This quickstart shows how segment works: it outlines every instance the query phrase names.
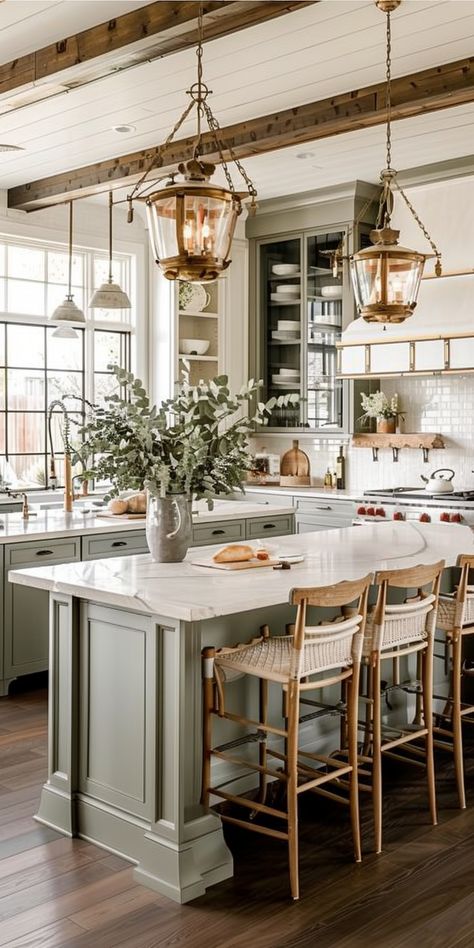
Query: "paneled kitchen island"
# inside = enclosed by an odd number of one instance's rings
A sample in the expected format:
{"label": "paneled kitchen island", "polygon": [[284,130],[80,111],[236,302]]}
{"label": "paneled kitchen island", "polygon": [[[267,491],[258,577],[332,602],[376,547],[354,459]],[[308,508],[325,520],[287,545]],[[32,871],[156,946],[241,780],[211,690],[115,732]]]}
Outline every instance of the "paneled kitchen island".
{"label": "paneled kitchen island", "polygon": [[[324,585],[358,577],[377,569],[410,567],[443,559],[452,567],[459,553],[474,553],[474,535],[468,527],[447,525],[387,523],[288,537],[280,542],[287,552],[303,552],[305,560],[284,572],[266,568],[228,573],[192,564],[204,551],[192,549],[182,564],[155,564],[145,555],[10,571],[11,583],[49,591],[51,688],[49,712],[49,778],[43,789],[37,819],[67,835],[79,835],[134,861],[136,879],[177,901],[186,902],[203,893],[207,887],[233,874],[232,857],[225,843],[219,818],[200,807],[201,733],[201,649],[206,644],[221,645],[249,639],[264,621],[278,634],[293,614],[288,604],[290,590],[295,586]],[[252,711],[254,697],[243,693],[248,712]]]}

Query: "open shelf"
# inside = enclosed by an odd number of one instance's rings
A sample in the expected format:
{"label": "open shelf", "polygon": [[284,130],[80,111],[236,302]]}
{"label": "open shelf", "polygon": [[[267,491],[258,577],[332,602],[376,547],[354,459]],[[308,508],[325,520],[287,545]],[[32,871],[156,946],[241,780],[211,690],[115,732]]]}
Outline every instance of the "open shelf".
{"label": "open shelf", "polygon": [[218,362],[218,356],[198,355],[187,355],[179,352],[179,359],[189,361],[214,362]]}
{"label": "open shelf", "polygon": [[441,434],[425,433],[402,433],[398,434],[380,433],[357,433],[352,436],[352,446],[365,448],[370,447],[386,447],[409,448],[415,449],[424,448],[445,448],[445,442]]}
{"label": "open shelf", "polygon": [[196,318],[208,318],[215,319],[219,318],[219,314],[214,312],[209,312],[186,310],[179,310],[179,316],[188,316]]}

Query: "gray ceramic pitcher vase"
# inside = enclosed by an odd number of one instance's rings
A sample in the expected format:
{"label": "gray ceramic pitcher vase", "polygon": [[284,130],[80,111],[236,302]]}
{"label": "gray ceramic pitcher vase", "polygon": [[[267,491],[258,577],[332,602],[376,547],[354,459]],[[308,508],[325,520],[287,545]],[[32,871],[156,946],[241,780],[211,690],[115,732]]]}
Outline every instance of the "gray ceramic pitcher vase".
{"label": "gray ceramic pitcher vase", "polygon": [[177,494],[159,497],[147,493],[146,539],[153,561],[166,563],[181,562],[184,558],[191,543],[192,537],[192,527],[191,504],[190,498],[184,494]]}

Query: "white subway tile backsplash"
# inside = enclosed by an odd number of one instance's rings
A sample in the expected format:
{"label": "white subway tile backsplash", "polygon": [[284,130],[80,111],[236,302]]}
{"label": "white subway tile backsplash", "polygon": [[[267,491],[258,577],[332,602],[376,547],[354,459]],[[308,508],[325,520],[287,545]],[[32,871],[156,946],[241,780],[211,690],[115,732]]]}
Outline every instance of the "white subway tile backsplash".
{"label": "white subway tile backsplash", "polygon": [[[398,462],[394,463],[390,449],[379,450],[379,461],[373,462],[371,450],[353,449],[347,436],[330,442],[301,436],[300,446],[310,458],[313,483],[320,485],[328,466],[334,471],[339,444],[344,442],[347,461],[347,487],[356,490],[400,486],[422,486],[421,476],[437,468],[452,468],[455,472],[455,483],[458,488],[468,487],[474,490],[474,376],[453,376],[440,379],[431,377],[383,380],[380,387],[389,397],[396,392],[405,418],[402,429],[407,432],[436,432],[442,434],[446,442],[446,449],[430,450],[429,462],[424,465],[421,451],[405,449],[400,451]],[[252,450],[265,446],[271,453],[284,453],[291,445],[291,435],[253,439]]]}

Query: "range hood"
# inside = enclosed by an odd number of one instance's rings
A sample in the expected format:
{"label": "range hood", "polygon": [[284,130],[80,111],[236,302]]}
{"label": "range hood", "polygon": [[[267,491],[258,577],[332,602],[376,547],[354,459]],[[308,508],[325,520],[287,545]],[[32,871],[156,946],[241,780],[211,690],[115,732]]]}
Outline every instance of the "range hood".
{"label": "range hood", "polygon": [[474,372],[474,270],[450,271],[438,279],[430,275],[422,279],[417,307],[413,315],[402,324],[368,323],[360,317],[351,322],[342,334],[341,340],[338,344],[338,373],[339,378],[388,377],[404,375],[446,374]]}

